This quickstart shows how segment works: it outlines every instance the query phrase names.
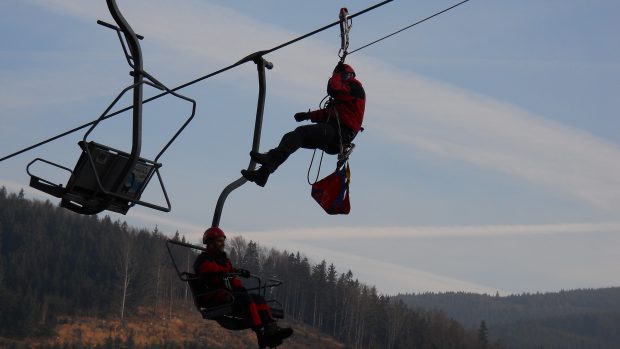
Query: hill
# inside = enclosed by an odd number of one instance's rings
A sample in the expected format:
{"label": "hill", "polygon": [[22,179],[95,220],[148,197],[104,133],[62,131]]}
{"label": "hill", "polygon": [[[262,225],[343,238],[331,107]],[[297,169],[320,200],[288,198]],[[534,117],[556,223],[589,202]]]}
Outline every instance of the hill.
{"label": "hill", "polygon": [[[156,310],[139,307],[122,325],[118,318],[103,318],[68,316],[59,316],[54,337],[40,337],[18,340],[0,339],[0,347],[20,349],[36,348],[40,349],[70,347],[74,349],[99,347],[100,348],[132,348],[136,347],[156,349],[161,348],[171,349],[180,348],[221,349],[232,348],[243,348],[252,349],[256,348],[255,337],[251,331],[244,331],[240,333],[224,330],[214,322],[202,320],[191,304],[181,302],[174,305],[174,310],[161,308]],[[292,325],[297,335],[287,341],[286,348],[297,349],[311,348],[340,349],[344,348],[344,344],[306,325],[295,322]]]}
{"label": "hill", "polygon": [[[27,200],[20,194],[9,193],[2,187],[0,193],[0,314],[0,335],[11,340],[40,341],[61,336],[65,319],[83,324],[101,321],[117,321],[125,330],[148,309],[154,312],[167,307],[169,312],[177,312],[180,304],[191,304],[191,296],[186,285],[178,280],[165,249],[166,236],[156,228],[151,231],[134,229],[122,222],[104,218],[79,216],[45,202]],[[286,282],[272,293],[283,304],[287,321],[313,327],[315,331],[331,336],[350,348],[486,348],[486,338],[480,338],[475,331],[466,330],[457,322],[436,311],[412,311],[400,302],[378,294],[376,289],[355,279],[352,272],[338,272],[335,266],[324,261],[313,264],[301,253],[265,249],[254,242],[237,237],[229,240],[229,255],[235,265],[265,276],[276,277]],[[205,321],[179,317],[182,326],[208,326]],[[189,265],[195,254],[178,251],[174,254]],[[226,346],[234,343],[230,337],[217,337],[217,344]],[[149,335],[159,340],[156,345],[165,345],[165,337],[160,333]],[[322,347],[308,335],[308,347]],[[103,347],[114,344],[115,336],[110,335]],[[165,326],[174,326],[173,317],[168,315]],[[182,344],[187,347],[201,344],[200,340]],[[183,241],[183,237],[177,232],[174,238]],[[133,343],[148,348],[154,346]],[[297,342],[286,342],[285,347]]]}
{"label": "hill", "polygon": [[620,287],[598,289],[582,289],[558,292],[514,295],[504,297],[467,293],[432,293],[401,295],[395,297],[414,309],[440,309],[461,323],[467,328],[474,329],[479,327],[484,320],[491,338],[499,338],[510,347],[517,348],[620,348]]}

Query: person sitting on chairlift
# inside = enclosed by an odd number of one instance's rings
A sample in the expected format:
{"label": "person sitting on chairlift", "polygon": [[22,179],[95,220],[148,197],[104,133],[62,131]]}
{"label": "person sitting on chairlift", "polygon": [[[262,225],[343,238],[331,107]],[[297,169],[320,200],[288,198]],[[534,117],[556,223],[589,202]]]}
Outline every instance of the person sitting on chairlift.
{"label": "person sitting on chairlift", "polygon": [[228,273],[235,273],[244,278],[250,277],[250,271],[243,269],[234,269],[225,251],[225,243],[226,237],[223,231],[217,227],[211,227],[204,232],[203,243],[207,245],[207,251],[200,254],[194,264],[195,273],[206,279],[208,290],[216,290],[201,298],[200,304],[205,307],[212,307],[227,304],[232,302],[234,315],[245,319],[256,334],[260,348],[275,347],[282,343],[282,340],[291,336],[294,331],[290,328],[280,328],[272,316],[269,307],[260,295],[248,293],[239,278],[235,277],[229,279],[228,284],[224,276]]}
{"label": "person sitting on chairlift", "polygon": [[274,172],[288,157],[300,148],[311,149],[320,149],[331,155],[337,154],[342,152],[341,146],[350,144],[362,127],[365,105],[365,92],[352,67],[348,64],[338,63],[327,85],[327,93],[333,100],[325,108],[313,111],[296,113],[294,117],[297,122],[309,120],[316,124],[301,126],[283,136],[278,146],[265,153],[251,151],[250,155],[253,160],[262,165],[259,169],[251,171],[242,169],[241,174],[249,181],[255,182],[259,186],[264,187],[270,174]]}

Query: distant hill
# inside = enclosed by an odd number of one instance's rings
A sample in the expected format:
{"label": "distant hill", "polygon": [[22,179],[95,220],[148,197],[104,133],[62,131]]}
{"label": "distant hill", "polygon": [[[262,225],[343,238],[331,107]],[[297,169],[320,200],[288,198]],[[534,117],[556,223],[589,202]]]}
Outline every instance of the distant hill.
{"label": "distant hill", "polygon": [[479,327],[484,320],[491,338],[499,338],[509,347],[520,348],[620,348],[620,286],[600,289],[583,289],[550,293],[525,294],[502,297],[459,292],[453,293],[432,293],[401,295],[395,297],[414,309],[438,309],[460,322],[467,328],[474,329]]}
{"label": "distant hill", "polygon": [[[233,343],[253,337],[251,330],[235,333],[224,331],[201,319],[194,313],[193,318],[178,315],[192,303],[186,284],[178,280],[165,249],[166,236],[155,228],[151,231],[135,229],[120,221],[113,221],[108,217],[80,216],[45,202],[26,200],[22,194],[8,193],[5,188],[0,188],[0,346],[5,347],[9,342],[40,343],[59,338],[78,339],[96,332],[103,343],[97,348],[138,347],[151,349],[245,347]],[[230,257],[234,264],[258,274],[279,278],[285,283],[272,294],[283,304],[287,320],[298,328],[313,327],[312,331],[303,330],[285,343],[284,348],[312,348],[343,345],[349,348],[455,348],[490,348],[487,336],[464,328],[457,322],[436,311],[415,311],[407,308],[403,303],[378,294],[375,288],[359,282],[351,272],[338,272],[335,266],[324,261],[313,264],[301,253],[265,249],[253,242],[237,237],[229,239]],[[145,312],[157,313],[167,308],[168,316],[149,316],[148,321],[152,327],[149,338],[154,340],[149,344],[137,341],[139,331],[135,331],[130,344],[119,344],[131,338],[117,335],[123,331],[127,334],[135,323],[144,322]],[[180,327],[183,334],[187,334],[187,342],[179,343],[155,329]],[[189,266],[196,255],[187,251],[174,251],[183,266]],[[209,328],[229,334],[206,341],[200,334]],[[72,348],[90,347],[88,343],[74,344]],[[183,241],[183,237],[177,232],[174,238]],[[67,327],[67,319],[75,324]],[[51,347],[56,348],[57,342],[52,341]],[[119,323],[116,328],[109,323]]]}

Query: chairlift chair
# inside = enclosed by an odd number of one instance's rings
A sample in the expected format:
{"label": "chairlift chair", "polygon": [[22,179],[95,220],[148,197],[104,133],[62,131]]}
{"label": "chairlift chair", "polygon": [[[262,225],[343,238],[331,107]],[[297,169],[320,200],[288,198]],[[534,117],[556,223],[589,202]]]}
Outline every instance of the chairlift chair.
{"label": "chairlift chair", "polygon": [[[38,157],[27,165],[27,172],[30,176],[30,186],[61,199],[61,206],[78,213],[90,215],[108,210],[124,214],[133,206],[139,205],[166,212],[171,211],[171,204],[159,171],[162,165],[158,160],[194,117],[196,102],[169,89],[143,69],[142,55],[139,40],[144,38],[135,33],[122,15],[116,4],[116,0],[106,0],[109,10],[119,27],[98,20],[98,24],[116,31],[126,59],[132,70],[130,74],[134,79],[134,83],[123,90],[90,128],[79,143],[81,155],[73,170]],[[153,161],[141,157],[143,88],[145,84],[167,92],[192,104],[192,113],[159,153]],[[129,153],[92,141],[87,141],[87,137],[100,122],[105,119],[108,113],[124,94],[130,90],[133,91],[132,149]],[[32,173],[30,167],[38,161],[70,172],[70,177],[65,187],[52,182]],[[167,206],[153,204],[140,199],[147,185],[156,174]]]}
{"label": "chairlift chair", "polygon": [[[207,251],[202,247],[175,240],[167,240],[166,246],[171,260],[179,279],[187,283],[192,294],[195,306],[205,320],[212,320],[217,322],[223,327],[229,330],[242,330],[252,328],[246,319],[235,315],[233,309],[234,297],[231,292],[231,301],[225,304],[210,306],[203,303],[202,299],[210,294],[223,291],[221,289],[211,290],[207,287],[207,283],[204,277],[190,272],[180,270],[171,249],[171,245],[176,245],[184,248],[202,251]],[[270,308],[273,317],[279,319],[284,319],[283,305],[276,300],[267,298],[267,291],[284,284],[282,281],[275,279],[269,279],[265,283],[260,276],[252,274],[250,277],[256,281],[258,287],[247,288],[247,292],[255,292],[263,297]],[[230,287],[230,280],[238,275],[236,272],[224,275],[225,283]]]}

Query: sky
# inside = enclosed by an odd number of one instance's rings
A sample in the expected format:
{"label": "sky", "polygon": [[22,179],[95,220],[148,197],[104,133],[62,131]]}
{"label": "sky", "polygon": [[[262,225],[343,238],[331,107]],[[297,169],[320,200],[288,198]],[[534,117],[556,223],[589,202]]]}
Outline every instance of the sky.
{"label": "sky", "polygon": [[[620,98],[620,44],[618,40],[620,3],[611,0],[473,1],[347,58],[367,91],[365,131],[356,138],[356,149],[352,156],[351,215],[328,217],[312,199],[305,177],[312,153],[304,149],[295,154],[271,177],[265,189],[249,183],[232,193],[226,202],[220,226],[230,235],[239,235],[282,250],[304,252],[313,262],[332,261],[341,272],[350,269],[361,281],[375,285],[383,293],[442,291],[466,291],[505,294],[620,285]],[[96,118],[124,87],[132,83],[115,32],[97,25],[97,19],[113,22],[103,0],[7,0],[0,3],[0,157]],[[332,1],[251,1],[148,0],[119,1],[119,6],[137,33],[146,36],[142,43],[145,69],[168,86],[176,86],[230,64],[252,52],[270,48],[335,20],[342,5],[354,13],[375,3],[367,0],[336,4]],[[125,216],[109,214],[139,227],[158,228],[171,234],[177,230],[195,242],[210,224],[218,194],[249,163],[258,88],[255,67],[249,63],[181,91],[198,102],[196,118],[162,158],[162,175],[174,207],[171,214],[135,207]],[[282,134],[297,126],[291,115],[317,106],[324,95],[326,82],[338,58],[339,32],[336,27],[264,57],[275,65],[267,74],[267,94],[261,151],[275,146]],[[456,3],[445,0],[396,1],[355,19],[350,38],[353,49]],[[80,153],[76,143],[85,135],[80,132],[0,163],[0,184],[14,191],[24,188],[30,197],[48,199],[28,186],[27,163],[39,156],[72,168]],[[171,96],[144,105],[142,156],[152,159],[190,111],[189,106]],[[130,149],[130,121],[126,114],[102,123],[88,138],[120,149]],[[67,182],[66,174],[40,165],[32,170],[58,183]],[[160,204],[164,198],[154,182],[143,197]],[[335,158],[325,158],[322,176],[335,166]],[[146,88],[146,97],[158,93]],[[128,105],[128,97],[118,103]]]}

